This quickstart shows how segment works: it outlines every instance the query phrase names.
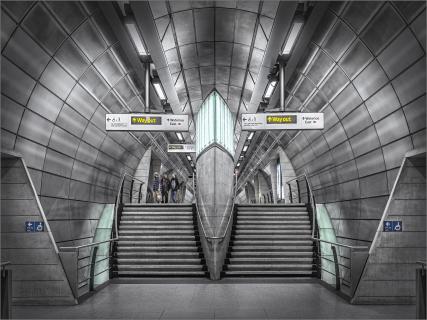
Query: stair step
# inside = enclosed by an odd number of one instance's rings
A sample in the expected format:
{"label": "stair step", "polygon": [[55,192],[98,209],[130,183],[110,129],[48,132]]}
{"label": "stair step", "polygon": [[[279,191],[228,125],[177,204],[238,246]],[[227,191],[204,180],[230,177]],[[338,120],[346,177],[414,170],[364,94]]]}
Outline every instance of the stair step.
{"label": "stair step", "polygon": [[120,235],[120,239],[124,241],[195,241],[196,237],[193,233],[193,235],[162,235],[155,235],[151,236],[143,235]]}
{"label": "stair step", "polygon": [[199,265],[193,264],[195,265],[189,264],[161,264],[141,265],[123,264],[119,264],[116,266],[118,271],[190,271],[203,270],[204,266],[200,264]]}
{"label": "stair step", "polygon": [[238,215],[237,218],[237,223],[241,220],[250,220],[277,221],[285,221],[294,220],[305,221],[309,221],[309,217],[306,215],[297,216],[293,215],[273,216],[269,216],[249,215]]}
{"label": "stair step", "polygon": [[179,277],[184,276],[199,277],[203,277],[207,276],[206,272],[204,271],[179,271],[173,270],[175,271],[160,271],[156,270],[158,271],[114,271],[112,272],[120,277],[126,277],[149,276],[151,277],[156,276],[162,277],[166,276]]}
{"label": "stair step", "polygon": [[119,245],[130,246],[180,246],[185,245],[192,246],[190,245],[197,246],[198,244],[199,243],[195,240],[178,240],[172,239],[174,240],[162,240],[140,241],[118,240]]}
{"label": "stair step", "polygon": [[237,213],[240,216],[244,215],[263,216],[286,216],[290,215],[303,216],[308,216],[308,212],[306,211],[298,211],[278,212],[274,212],[266,211],[268,212],[258,211],[245,211]]}
{"label": "stair step", "polygon": [[177,221],[158,221],[140,220],[134,219],[136,220],[131,219],[133,220],[121,220],[120,223],[120,227],[123,226],[127,225],[142,226],[191,226],[195,227],[194,226],[193,220]]}
{"label": "stair step", "polygon": [[239,234],[233,235],[233,241],[275,241],[273,242],[284,240],[296,240],[294,241],[303,240],[311,240],[311,235],[310,233],[308,234],[284,234],[286,235],[280,234],[270,234],[256,235]]}
{"label": "stair step", "polygon": [[279,235],[277,236],[284,235],[309,235],[311,238],[311,230],[309,229],[298,230],[294,229],[282,230],[267,230],[261,230],[241,229],[237,229],[233,231],[236,236],[251,235],[255,236],[272,235]]}
{"label": "stair step", "polygon": [[123,224],[125,225],[120,225],[120,230],[126,231],[135,230],[146,232],[150,232],[169,231],[190,231],[194,232],[194,225],[192,224],[178,225],[152,225],[146,226],[148,225],[128,224]]}
{"label": "stair step", "polygon": [[240,224],[235,226],[235,230],[261,231],[279,231],[284,230],[282,231],[291,230],[311,230],[311,226],[307,223],[308,224],[294,225],[287,225],[289,224],[281,225],[265,225],[251,224],[253,225],[245,224]]}
{"label": "stair step", "polygon": [[261,225],[270,226],[274,226],[272,225],[280,226],[301,225],[310,225],[310,221],[308,220],[300,221],[302,220],[294,221],[292,220],[280,222],[281,221],[263,220],[259,221],[253,220],[242,220],[236,219],[238,220],[236,225],[239,226],[248,225],[252,225],[263,226]]}
{"label": "stair step", "polygon": [[231,258],[240,258],[244,259],[251,258],[258,258],[262,259],[271,258],[306,258],[306,257],[311,259],[313,256],[313,252],[311,251],[304,251],[300,252],[296,251],[261,251],[257,252],[249,251],[232,251],[231,254]]}
{"label": "stair step", "polygon": [[233,257],[229,259],[230,265],[245,264],[266,264],[264,265],[271,264],[293,264],[297,265],[302,264],[311,264],[313,260],[312,257],[291,257],[293,258],[287,257],[286,258],[280,257],[265,257],[261,258],[243,257],[235,258]]}
{"label": "stair step", "polygon": [[193,252],[188,252],[184,251],[180,252],[159,252],[131,251],[127,252],[123,251],[118,251],[116,254],[118,258],[122,258],[145,259],[155,259],[160,258],[181,259],[196,258],[200,258],[201,254],[197,251]]}
{"label": "stair step", "polygon": [[193,213],[191,212],[177,211],[179,212],[164,211],[146,212],[142,211],[130,210],[123,210],[122,214],[124,215],[128,215],[155,216],[193,216]]}
{"label": "stair step", "polygon": [[235,263],[227,265],[227,270],[281,270],[312,270],[314,265],[310,264],[291,264],[279,263],[257,264],[256,264]]}
{"label": "stair step", "polygon": [[174,220],[175,221],[193,221],[193,216],[188,216],[184,215],[180,216],[176,215],[164,215],[160,216],[148,215],[138,215],[140,214],[133,215],[128,214],[126,215],[122,215],[121,220],[122,221],[130,221],[134,220],[143,221],[157,221],[161,222],[165,220],[168,221]]}
{"label": "stair step", "polygon": [[233,246],[253,246],[262,245],[273,246],[294,245],[312,245],[312,241],[308,240],[260,240],[254,239],[256,240],[237,240],[233,241]]}
{"label": "stair step", "polygon": [[159,235],[170,236],[190,235],[194,236],[195,232],[194,233],[194,229],[182,230],[148,230],[132,229],[132,230],[120,228],[119,233],[120,237],[123,235],[139,235],[150,236],[148,235],[155,236]]}
{"label": "stair step", "polygon": [[132,242],[131,245],[119,244],[117,248],[118,253],[123,252],[143,253],[147,252],[148,253],[157,252],[161,253],[180,252],[190,253],[191,252],[199,252],[198,247],[192,243],[189,245],[166,246],[162,245],[144,245],[146,246],[138,245],[134,245]]}
{"label": "stair step", "polygon": [[167,264],[174,265],[190,265],[194,264],[199,265],[201,264],[202,260],[201,258],[182,258],[178,259],[166,258],[119,258],[116,260],[119,265],[163,265]]}
{"label": "stair step", "polygon": [[256,245],[233,245],[231,251],[234,255],[235,252],[267,252],[265,251],[272,252],[312,252],[313,250],[313,246],[311,245],[299,245],[291,244],[289,245],[284,245],[272,246],[268,247],[264,245],[260,246]]}
{"label": "stair step", "polygon": [[222,272],[226,276],[265,276],[269,275],[280,276],[312,276],[314,272],[307,270],[303,270],[281,271],[275,271],[269,270],[268,272],[264,271],[241,270],[240,270],[236,271],[227,270]]}

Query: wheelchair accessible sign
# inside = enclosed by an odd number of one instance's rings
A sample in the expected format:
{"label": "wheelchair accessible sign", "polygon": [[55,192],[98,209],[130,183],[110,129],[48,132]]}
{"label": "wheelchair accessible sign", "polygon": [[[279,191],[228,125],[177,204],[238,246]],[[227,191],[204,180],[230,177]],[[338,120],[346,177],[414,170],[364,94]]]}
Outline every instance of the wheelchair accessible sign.
{"label": "wheelchair accessible sign", "polygon": [[397,221],[393,221],[387,220],[389,221],[384,221],[383,226],[383,231],[386,232],[402,232],[403,226],[403,225],[401,220]]}
{"label": "wheelchair accessible sign", "polygon": [[26,232],[43,232],[44,230],[44,222],[42,221],[27,221],[26,220],[25,225]]}

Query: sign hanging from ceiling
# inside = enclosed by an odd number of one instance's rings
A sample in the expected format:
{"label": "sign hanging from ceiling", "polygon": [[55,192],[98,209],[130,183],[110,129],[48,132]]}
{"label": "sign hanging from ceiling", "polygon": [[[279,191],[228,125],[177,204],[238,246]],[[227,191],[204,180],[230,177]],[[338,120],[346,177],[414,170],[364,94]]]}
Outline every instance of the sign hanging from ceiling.
{"label": "sign hanging from ceiling", "polygon": [[106,131],[165,131],[186,132],[189,131],[189,124],[188,115],[160,114],[106,114]]}
{"label": "sign hanging from ceiling", "polygon": [[195,153],[195,145],[193,144],[168,144],[168,147],[167,152],[172,153]]}
{"label": "sign hanging from ceiling", "polygon": [[274,130],[318,130],[324,128],[324,117],[323,113],[297,113],[266,113],[246,114],[242,114],[242,130],[251,131]]}

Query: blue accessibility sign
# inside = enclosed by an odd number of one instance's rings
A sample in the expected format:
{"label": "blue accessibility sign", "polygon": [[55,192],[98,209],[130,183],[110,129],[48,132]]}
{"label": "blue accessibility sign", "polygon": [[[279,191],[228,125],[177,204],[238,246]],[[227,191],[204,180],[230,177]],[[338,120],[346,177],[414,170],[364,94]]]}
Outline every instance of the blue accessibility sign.
{"label": "blue accessibility sign", "polygon": [[386,232],[402,232],[403,226],[402,221],[400,220],[397,221],[393,220],[385,220],[383,224],[383,231]]}
{"label": "blue accessibility sign", "polygon": [[25,225],[26,232],[43,232],[44,230],[44,222],[42,221],[27,221],[26,220]]}

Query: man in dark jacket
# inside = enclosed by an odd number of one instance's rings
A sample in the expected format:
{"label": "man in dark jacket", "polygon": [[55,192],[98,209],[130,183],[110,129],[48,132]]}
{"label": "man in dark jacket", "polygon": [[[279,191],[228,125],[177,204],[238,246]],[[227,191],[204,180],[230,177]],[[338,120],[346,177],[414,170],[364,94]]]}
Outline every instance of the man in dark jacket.
{"label": "man in dark jacket", "polygon": [[163,203],[168,203],[168,199],[170,187],[170,182],[166,174],[162,177],[161,182],[162,202]]}
{"label": "man in dark jacket", "polygon": [[160,201],[161,196],[160,193],[160,180],[158,172],[155,172],[154,175],[153,183],[152,187],[153,197],[153,202],[159,203]]}
{"label": "man in dark jacket", "polygon": [[177,201],[176,197],[178,189],[179,189],[179,182],[174,173],[172,176],[172,179],[170,180],[171,192],[171,198],[173,203],[176,203]]}

